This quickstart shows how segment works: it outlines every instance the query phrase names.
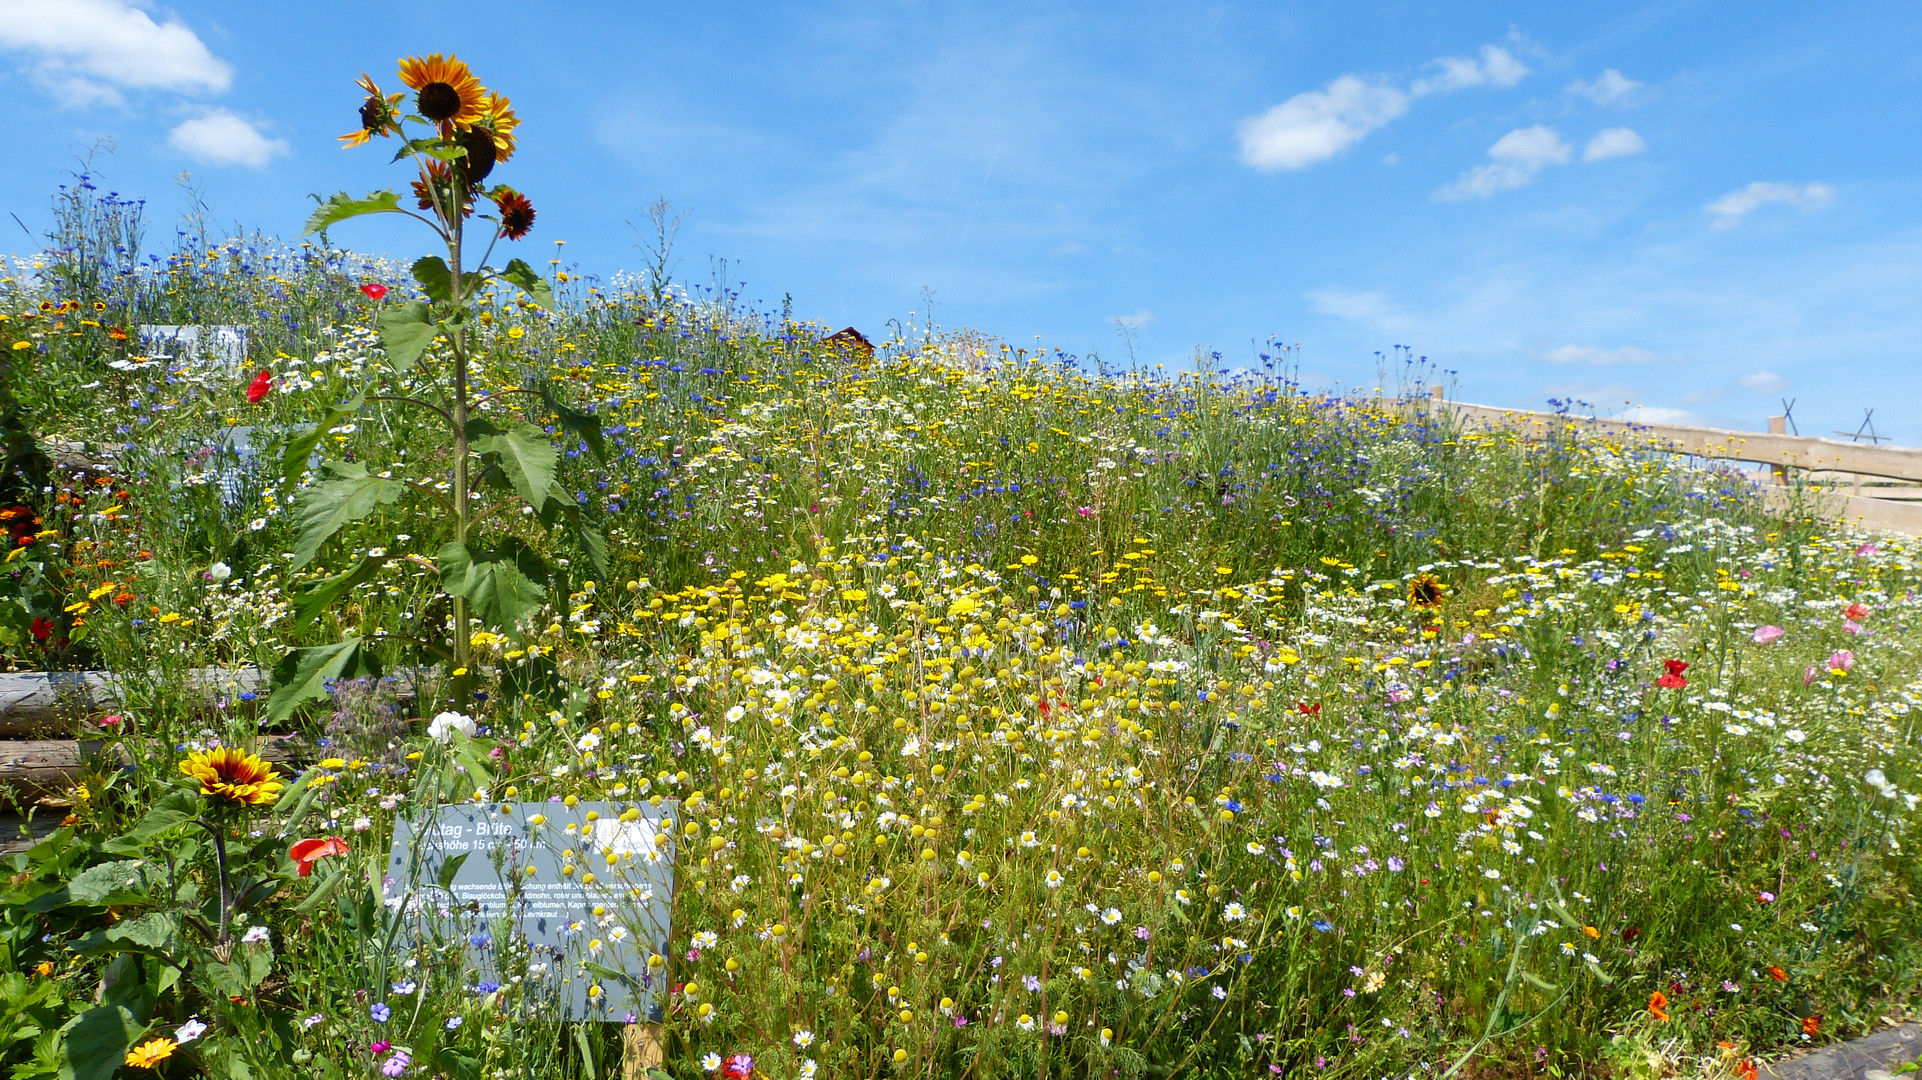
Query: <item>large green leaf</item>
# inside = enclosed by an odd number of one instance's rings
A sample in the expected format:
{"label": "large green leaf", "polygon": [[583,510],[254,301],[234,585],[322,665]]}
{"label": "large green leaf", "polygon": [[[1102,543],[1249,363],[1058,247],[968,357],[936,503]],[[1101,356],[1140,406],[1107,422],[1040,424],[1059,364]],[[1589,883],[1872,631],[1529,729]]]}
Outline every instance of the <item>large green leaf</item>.
{"label": "large green leaf", "polygon": [[604,463],[607,459],[602,433],[602,425],[600,419],[592,414],[576,409],[558,398],[551,386],[541,385],[539,392],[547,409],[555,415],[557,426],[580,437],[599,461]]}
{"label": "large green leaf", "polygon": [[282,452],[282,477],[284,484],[295,484],[308,468],[315,450],[330,429],[336,426],[344,419],[357,412],[364,401],[364,392],[329,410],[320,422],[308,428],[296,431],[288,440]]}
{"label": "large green leaf", "polygon": [[451,270],[441,257],[429,255],[417,260],[412,267],[413,276],[419,281],[427,295],[433,300],[445,303],[453,300],[455,291],[453,286]]}
{"label": "large green leaf", "polygon": [[147,1029],[125,1005],[108,1005],[91,1009],[79,1015],[66,1026],[59,1080],[110,1080],[122,1066],[127,1052]]}
{"label": "large green leaf", "polygon": [[197,820],[203,809],[197,796],[188,791],[173,791],[161,797],[132,829],[102,845],[102,849],[113,854],[138,855],[154,840],[175,828]]}
{"label": "large green leaf", "polygon": [[379,505],[394,503],[404,489],[402,482],[369,474],[362,464],[329,462],[322,467],[331,475],[300,494],[296,516],[297,533],[294,567],[299,568],[311,561],[323,544],[347,524],[365,517]]}
{"label": "large green leaf", "polygon": [[341,221],[368,214],[399,211],[399,196],[391,191],[377,191],[357,200],[344,192],[338,193],[321,203],[307,221],[303,236],[320,232]]}
{"label": "large green leaf", "polygon": [[273,681],[274,687],[267,704],[268,719],[275,722],[284,720],[303,702],[326,697],[328,681],[361,675],[378,676],[380,672],[378,658],[363,648],[360,637],[349,637],[337,643],[290,650],[275,667]]}
{"label": "large green leaf", "polygon": [[95,865],[75,876],[67,885],[67,891],[72,901],[82,905],[98,906],[144,899],[145,862],[141,860],[126,860]]}
{"label": "large green leaf", "polygon": [[380,317],[381,340],[391,367],[403,374],[410,371],[421,355],[433,341],[439,328],[432,318],[427,305],[417,300],[384,308]]}
{"label": "large green leaf", "polygon": [[547,566],[533,550],[511,537],[492,549],[471,550],[456,541],[441,547],[438,560],[443,589],[450,594],[468,599],[475,614],[488,626],[508,629],[536,612],[546,597]]}
{"label": "large green leaf", "polygon": [[322,613],[340,597],[352,589],[376,578],[380,570],[389,560],[390,556],[363,556],[349,569],[337,575],[296,585],[292,591],[292,605],[294,613],[294,628],[299,629],[316,621]]}
{"label": "large green leaf", "polygon": [[500,466],[518,494],[531,507],[540,508],[553,490],[559,464],[559,452],[539,427],[523,422],[496,433],[483,435],[472,443],[474,449],[483,454],[496,455]]}
{"label": "large green leaf", "polygon": [[541,306],[551,308],[554,304],[554,298],[550,286],[523,260],[517,258],[510,261],[504,269],[499,272],[501,279],[525,291]]}

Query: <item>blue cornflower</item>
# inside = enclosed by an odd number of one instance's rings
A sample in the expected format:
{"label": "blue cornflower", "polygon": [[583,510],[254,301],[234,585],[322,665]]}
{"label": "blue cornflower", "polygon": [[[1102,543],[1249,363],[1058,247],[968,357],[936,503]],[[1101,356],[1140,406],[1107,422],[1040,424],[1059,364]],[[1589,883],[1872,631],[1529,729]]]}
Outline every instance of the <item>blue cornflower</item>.
{"label": "blue cornflower", "polygon": [[385,1023],[391,1018],[392,1012],[388,1005],[383,1002],[377,1002],[370,1006],[370,1017],[377,1023]]}

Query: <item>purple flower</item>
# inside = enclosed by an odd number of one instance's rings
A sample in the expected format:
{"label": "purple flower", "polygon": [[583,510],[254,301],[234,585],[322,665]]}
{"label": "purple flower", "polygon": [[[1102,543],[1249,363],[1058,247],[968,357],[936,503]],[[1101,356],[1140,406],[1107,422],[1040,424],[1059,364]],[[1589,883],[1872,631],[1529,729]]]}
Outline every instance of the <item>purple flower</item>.
{"label": "purple flower", "polygon": [[397,1049],[382,1063],[381,1070],[382,1074],[387,1077],[398,1077],[402,1075],[411,1063],[411,1058],[406,1050]]}
{"label": "purple flower", "polygon": [[1031,993],[1038,993],[1041,989],[1041,980],[1037,977],[1030,974],[1022,977],[1023,984],[1027,991]]}
{"label": "purple flower", "polygon": [[1397,856],[1390,856],[1387,862],[1388,869],[1392,872],[1399,872],[1403,870],[1405,865],[1402,859]]}
{"label": "purple flower", "polygon": [[391,1017],[391,1009],[383,1002],[378,1002],[369,1007],[370,1017],[377,1023],[386,1023]]}
{"label": "purple flower", "polygon": [[1134,933],[1138,940],[1146,941],[1150,939],[1151,933],[1147,927],[1143,926],[1136,926]]}

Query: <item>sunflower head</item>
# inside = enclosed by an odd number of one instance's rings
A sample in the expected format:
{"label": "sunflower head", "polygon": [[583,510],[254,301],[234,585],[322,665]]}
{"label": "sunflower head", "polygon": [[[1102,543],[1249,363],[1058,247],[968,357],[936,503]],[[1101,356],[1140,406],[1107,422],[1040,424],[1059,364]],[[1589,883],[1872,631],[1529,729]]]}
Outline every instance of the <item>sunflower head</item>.
{"label": "sunflower head", "polygon": [[495,163],[504,163],[512,157],[516,147],[516,139],[514,132],[520,123],[512,109],[510,101],[506,96],[490,94],[484,98],[481,117],[474,126],[492,136]]}
{"label": "sunflower head", "polygon": [[399,73],[403,83],[416,92],[416,106],[421,116],[448,128],[465,129],[479,119],[485,91],[467,65],[454,57],[433,53],[424,58],[411,57],[400,60]]}
{"label": "sunflower head", "polygon": [[523,195],[511,188],[500,187],[491,195],[500,215],[502,236],[510,240],[517,240],[523,237],[530,231],[536,216],[536,212],[530,201]]}
{"label": "sunflower head", "polygon": [[363,73],[356,84],[368,95],[359,111],[362,125],[360,129],[339,137],[345,147],[360,146],[375,137],[383,137],[400,132],[398,106],[405,93],[384,95],[368,74]]}
{"label": "sunflower head", "polygon": [[199,782],[201,795],[240,807],[267,805],[275,801],[284,785],[275,769],[256,755],[232,747],[219,747],[194,752],[180,762],[179,768],[183,774]]}
{"label": "sunflower head", "polygon": [[1409,604],[1428,611],[1441,607],[1446,594],[1446,588],[1440,580],[1430,574],[1422,573],[1409,582],[1408,595]]}
{"label": "sunflower head", "polygon": [[451,207],[459,200],[462,218],[471,216],[474,207],[465,187],[457,187],[451,167],[439,161],[427,160],[422,178],[413,181],[411,186],[421,210],[439,213]]}

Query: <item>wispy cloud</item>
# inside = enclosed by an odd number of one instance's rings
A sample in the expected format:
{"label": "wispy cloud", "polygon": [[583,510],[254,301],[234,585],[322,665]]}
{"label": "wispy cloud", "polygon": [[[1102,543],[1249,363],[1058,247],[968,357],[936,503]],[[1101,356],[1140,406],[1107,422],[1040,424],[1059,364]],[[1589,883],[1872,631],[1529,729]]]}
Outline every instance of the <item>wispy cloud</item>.
{"label": "wispy cloud", "polygon": [[1478,57],[1442,57],[1425,65],[1436,73],[1418,78],[1405,90],[1387,78],[1344,74],[1316,90],[1302,92],[1243,122],[1238,127],[1241,161],[1253,167],[1267,171],[1300,169],[1328,160],[1405,113],[1412,99],[1477,86],[1510,87],[1520,81],[1530,70],[1503,47],[1485,44]]}
{"label": "wispy cloud", "polygon": [[1154,313],[1145,309],[1141,309],[1131,315],[1111,316],[1109,321],[1118,327],[1125,330],[1140,330],[1155,320]]}
{"label": "wispy cloud", "polygon": [[1646,144],[1642,137],[1630,128],[1620,127],[1603,130],[1589,140],[1583,151],[1582,160],[1588,162],[1638,154],[1646,151]]}
{"label": "wispy cloud", "polygon": [[1565,88],[1567,93],[1587,99],[1601,105],[1609,105],[1623,102],[1645,85],[1641,82],[1627,77],[1617,70],[1609,67],[1593,81],[1574,80]]}
{"label": "wispy cloud", "polygon": [[1504,48],[1485,44],[1480,51],[1480,58],[1466,57],[1443,57],[1431,62],[1430,67],[1440,69],[1436,75],[1416,79],[1410,88],[1411,95],[1416,97],[1485,85],[1508,87],[1517,83],[1531,71]]}
{"label": "wispy cloud", "polygon": [[1543,354],[1544,359],[1555,364],[1572,364],[1577,363],[1603,365],[1626,364],[1641,364],[1662,361],[1664,357],[1647,349],[1631,346],[1611,348],[1570,344],[1551,349]]}
{"label": "wispy cloud", "polygon": [[1488,149],[1489,163],[1472,169],[1435,193],[1435,198],[1447,201],[1486,197],[1497,192],[1525,186],[1546,165],[1568,163],[1574,150],[1552,129],[1542,124],[1511,130]]}
{"label": "wispy cloud", "polygon": [[1741,377],[1737,380],[1738,384],[1749,390],[1760,393],[1773,393],[1788,387],[1788,380],[1774,372],[1762,370]]}
{"label": "wispy cloud", "polygon": [[268,138],[250,121],[226,109],[218,109],[182,122],[170,131],[168,140],[171,145],[199,161],[215,165],[240,165],[257,169],[265,166],[275,157],[288,152],[288,145],[284,140]]}
{"label": "wispy cloud", "polygon": [[1367,82],[1355,75],[1343,75],[1327,84],[1322,90],[1303,92],[1257,116],[1244,121],[1239,129],[1241,156],[1244,163],[1263,170],[1300,169],[1329,159],[1407,111],[1409,95],[1383,82]]}
{"label": "wispy cloud", "polygon": [[1800,187],[1788,183],[1757,181],[1708,203],[1705,209],[1713,218],[1713,228],[1728,229],[1739,225],[1747,215],[1769,204],[1782,203],[1804,209],[1814,209],[1828,205],[1834,200],[1835,190],[1827,184],[1815,181]]}
{"label": "wispy cloud", "polygon": [[231,85],[232,69],[210,51],[193,31],[172,18],[159,24],[146,11],[117,0],[0,0],[0,47],[26,55],[34,80],[69,105],[119,104],[122,89],[158,89],[188,92],[223,92]]}

